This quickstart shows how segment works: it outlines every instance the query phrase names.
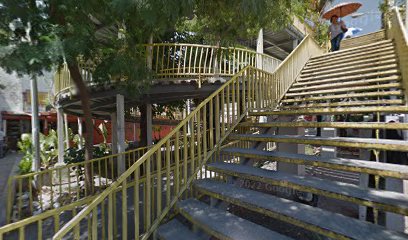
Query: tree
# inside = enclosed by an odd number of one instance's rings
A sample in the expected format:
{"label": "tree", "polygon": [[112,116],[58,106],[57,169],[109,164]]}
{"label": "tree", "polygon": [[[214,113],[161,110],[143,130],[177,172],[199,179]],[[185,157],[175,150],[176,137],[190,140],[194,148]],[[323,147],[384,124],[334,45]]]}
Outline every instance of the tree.
{"label": "tree", "polygon": [[286,27],[288,23],[292,20],[293,15],[305,10],[307,5],[303,1],[297,0],[293,1],[283,0],[277,0],[273,1],[263,0],[256,1],[246,0],[233,1],[223,0],[208,0],[204,1],[197,1],[195,6],[194,17],[189,21],[183,21],[179,28],[185,31],[193,31],[210,43],[225,45],[234,45],[240,39],[247,39],[256,37],[260,28],[268,28],[274,30],[280,30]]}
{"label": "tree", "polygon": [[[87,129],[93,129],[89,90],[81,75],[78,66],[78,59],[91,59],[98,63],[95,71],[93,80],[98,82],[109,81],[111,76],[122,78],[126,77],[128,85],[137,90],[148,76],[148,72],[145,68],[144,55],[144,49],[138,46],[145,41],[152,33],[159,32],[191,11],[191,4],[184,0],[170,1],[149,0],[144,2],[126,0],[112,1],[90,0],[81,2],[56,0],[4,0],[0,5],[0,65],[8,72],[15,72],[20,75],[27,74],[34,77],[43,74],[66,61],[73,81],[78,89]],[[88,133],[85,140],[85,161],[89,161],[92,157],[92,151],[93,143],[92,134]],[[88,190],[92,190],[90,167],[86,168],[86,185]],[[125,37],[118,38],[118,31]]]}
{"label": "tree", "polygon": [[[0,66],[9,72],[15,72],[20,75],[27,74],[35,77],[53,69],[66,61],[73,81],[77,87],[84,114],[86,129],[93,129],[89,89],[80,72],[78,60],[90,60],[96,65],[92,80],[96,82],[105,82],[114,79],[126,79],[126,89],[132,89],[137,94],[142,94],[152,75],[146,67],[145,60],[145,47],[140,45],[147,42],[150,37],[160,38],[165,33],[195,19],[196,23],[195,31],[210,39],[234,40],[255,34],[260,28],[270,26],[285,26],[291,15],[303,1],[278,0],[274,1],[264,0],[257,1],[249,0],[231,1],[219,0],[146,0],[142,1],[122,0],[94,0],[80,1],[48,0],[3,0],[0,4]],[[85,140],[85,161],[92,159],[93,135],[88,133]],[[86,167],[86,187],[92,190],[90,167]]]}

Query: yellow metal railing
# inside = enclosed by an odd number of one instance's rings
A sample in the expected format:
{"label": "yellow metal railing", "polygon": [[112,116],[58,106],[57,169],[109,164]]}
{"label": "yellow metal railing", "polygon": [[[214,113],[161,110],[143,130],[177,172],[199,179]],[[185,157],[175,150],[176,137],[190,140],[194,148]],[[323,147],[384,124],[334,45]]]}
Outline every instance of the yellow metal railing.
{"label": "yellow metal railing", "polygon": [[[99,192],[107,187],[117,178],[116,164],[116,159],[120,154],[114,154],[104,157],[93,159],[86,163],[84,162],[69,164],[29,174],[11,176],[8,181],[7,210],[7,223],[14,222],[33,215],[71,203],[90,196],[90,193],[84,187],[84,173],[85,165],[89,164],[94,181],[92,192]],[[126,160],[126,166],[129,167],[149,149],[144,147],[124,152],[123,154]]]}
{"label": "yellow metal railing", "polygon": [[408,98],[408,35],[406,30],[404,27],[403,21],[400,12],[398,8],[394,8],[390,14],[386,26],[386,32],[388,40],[393,38],[397,52],[399,62],[399,66],[401,71],[403,88],[405,92],[405,97]]}
{"label": "yellow metal railing", "polygon": [[273,80],[273,86],[267,86],[267,94],[265,97],[263,96],[265,103],[258,106],[261,108],[268,108],[272,103],[272,106],[276,105],[282,98],[297,78],[305,65],[310,58],[316,56],[320,55],[326,52],[326,49],[322,48],[313,38],[311,35],[307,35],[297,47],[281,64],[275,71],[272,76]]}
{"label": "yellow metal railing", "polygon": [[[8,180],[7,205],[6,208],[6,222],[9,223],[18,221],[23,219],[49,210],[58,208],[62,206],[85,198],[91,196],[91,192],[95,194],[108,187],[111,183],[117,179],[117,174],[116,163],[118,155],[124,155],[126,169],[135,163],[143,154],[147,152],[148,147],[142,147],[119,154],[115,154],[91,160],[89,162],[94,183],[90,192],[84,187],[84,180],[85,162],[69,164],[29,174],[11,176]],[[175,145],[175,139],[171,139],[171,146]],[[191,136],[189,134],[186,139],[190,140]]]}
{"label": "yellow metal railing", "polygon": [[[55,240],[65,237],[78,238],[81,234],[80,224],[89,220],[92,227],[88,233],[94,239],[116,237],[119,231],[123,239],[147,239],[157,227],[178,199],[183,196],[191,194],[188,190],[193,179],[204,177],[209,177],[210,173],[203,168],[203,164],[214,156],[222,141],[234,128],[245,115],[248,108],[248,102],[256,102],[256,97],[252,88],[259,88],[260,78],[255,78],[255,73],[261,72],[248,67],[241,71],[205,100],[167,136],[154,146],[115,182],[84,209],[54,236]],[[186,135],[188,127],[195,132],[197,139],[190,139],[194,144],[188,144],[187,138],[183,138],[183,143],[174,145],[176,152],[174,160],[170,159],[170,138]],[[139,179],[142,172],[146,172],[146,181],[142,183]],[[117,199],[116,190],[120,190],[121,200]],[[107,225],[99,223],[107,218]],[[159,150],[163,148],[167,149],[164,154]],[[241,84],[246,90],[239,91]],[[173,169],[169,168],[172,163],[175,167]],[[104,214],[97,213],[104,209]],[[133,222],[132,228],[127,226]],[[202,132],[209,132],[208,136]],[[122,201],[118,205],[115,201]],[[227,112],[226,109],[234,109]],[[153,174],[157,171],[157,176]]]}
{"label": "yellow metal railing", "polygon": [[[146,54],[152,54],[146,58],[152,61],[148,64],[156,75],[157,79],[192,78],[198,79],[212,77],[232,77],[242,69],[247,66],[253,66],[271,73],[278,67],[281,61],[265,54],[261,54],[247,49],[237,48],[227,48],[215,46],[192,44],[162,43],[146,44]],[[74,85],[71,79],[69,71],[65,64],[54,76],[54,91],[56,96],[61,93],[72,89]],[[92,85],[92,72],[94,68],[94,64],[89,61],[87,62],[81,62],[79,67],[82,77],[87,84]]]}
{"label": "yellow metal railing", "polygon": [[[13,202],[17,203],[14,209],[14,221],[20,217],[24,219],[0,227],[0,239],[9,238],[23,237],[26,235],[25,230],[31,228],[30,234],[37,234],[37,239],[42,239],[41,236],[48,239],[54,234],[70,219],[80,210],[94,199],[95,195],[86,194],[85,189],[78,191],[78,189],[74,190],[74,186],[78,185],[78,181],[74,179],[71,182],[71,188],[67,187],[68,181],[62,181],[57,177],[52,185],[58,195],[60,193],[58,189],[63,189],[64,196],[71,192],[72,198],[64,198],[62,203],[56,199],[49,209],[39,209],[34,217],[31,212],[22,216],[24,208],[18,207],[24,205],[28,208],[39,204],[33,204],[33,197],[29,201],[27,198],[25,202],[18,203],[19,199],[15,200],[13,198],[14,194],[20,196],[23,192],[17,189],[17,193],[9,192],[9,200],[8,205],[12,206]],[[95,190],[96,194],[111,184],[117,177],[116,170],[114,164],[118,155],[124,155],[127,168],[133,164],[149,149],[145,147],[93,160],[91,160],[92,166],[99,165],[102,172],[110,176],[106,180],[103,178],[102,184],[98,183],[100,176],[94,176]],[[84,163],[76,163],[53,169],[48,170],[45,173],[29,174],[18,176],[11,178],[13,182],[30,181],[35,178],[40,179],[47,175],[52,174],[51,170],[57,171],[54,174],[62,175],[58,172],[66,172],[70,170],[77,177],[76,168],[85,168]],[[174,160],[176,139],[170,139],[170,158]],[[195,137],[190,134],[186,136],[188,148],[191,146],[191,139]],[[139,179],[142,184],[146,180],[145,173],[141,173]],[[31,189],[31,196],[40,196],[41,192],[36,193]],[[180,145],[185,137],[181,137],[178,141]],[[51,230],[49,227],[50,222],[53,222],[53,227]],[[174,169],[175,165],[173,162],[169,169]],[[152,176],[157,176],[157,172],[152,172]],[[164,153],[167,149],[163,148],[160,150]],[[166,167],[162,167],[162,171],[167,171]],[[51,208],[57,203],[58,207]],[[207,130],[206,134],[208,138],[209,133]],[[99,172],[95,171],[93,173],[97,174]],[[45,195],[50,194],[48,191]],[[36,228],[32,227],[37,224]],[[107,166],[103,163],[107,162]],[[38,200],[42,200],[40,197]]]}
{"label": "yellow metal railing", "polygon": [[[222,143],[246,115],[249,110],[265,108],[274,109],[283,95],[294,81],[310,57],[318,55],[324,52],[308,35],[289,57],[273,74],[257,69],[250,65],[243,69],[207,98],[168,135],[146,153],[109,187],[97,197],[75,217],[55,234],[53,239],[71,238],[78,239],[85,231],[91,239],[112,239],[121,234],[122,239],[148,239],[173,207],[177,200],[192,195],[191,184],[194,179],[217,177],[215,173],[206,170],[205,165],[206,161],[215,161],[218,157],[218,152]],[[186,135],[188,127],[195,133],[189,142],[185,136],[180,144],[178,140],[174,146],[174,158],[170,158],[170,139]],[[90,227],[84,230],[80,226],[87,223]],[[145,179],[142,183],[140,176],[145,173]]]}

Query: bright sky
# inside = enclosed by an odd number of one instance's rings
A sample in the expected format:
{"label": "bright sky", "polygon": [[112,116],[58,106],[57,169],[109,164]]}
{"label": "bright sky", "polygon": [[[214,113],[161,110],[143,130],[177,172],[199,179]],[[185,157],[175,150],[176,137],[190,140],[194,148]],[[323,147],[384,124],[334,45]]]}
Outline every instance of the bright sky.
{"label": "bright sky", "polygon": [[342,19],[344,20],[348,28],[349,27],[355,27],[364,29],[357,35],[364,34],[380,30],[381,26],[381,13],[379,9],[379,6],[382,0],[354,0],[356,1],[350,0],[351,1],[343,0],[335,0],[333,4],[335,4],[346,2],[360,2],[363,6],[356,12],[361,13],[367,13],[357,18],[346,17]]}

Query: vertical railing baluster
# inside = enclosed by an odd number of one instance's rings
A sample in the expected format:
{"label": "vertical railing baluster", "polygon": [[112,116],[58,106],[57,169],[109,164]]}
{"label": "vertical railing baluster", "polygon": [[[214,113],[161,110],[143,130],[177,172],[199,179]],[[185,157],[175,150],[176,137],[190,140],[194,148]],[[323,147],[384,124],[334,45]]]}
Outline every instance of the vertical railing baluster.
{"label": "vertical railing baluster", "polygon": [[[203,106],[203,141],[203,155],[204,161],[207,157],[207,145],[208,147],[207,138],[207,104]],[[207,168],[205,164],[205,174],[200,177],[204,178],[203,177],[207,178]]]}
{"label": "vertical railing baluster", "polygon": [[[127,179],[125,178],[122,183],[122,239],[127,239],[127,221],[128,223],[127,214]],[[94,211],[96,211],[97,208],[95,207]]]}
{"label": "vertical railing baluster", "polygon": [[214,125],[214,120],[213,107],[213,103],[212,99],[211,99],[208,104],[209,108],[209,150],[212,150],[214,145]]}
{"label": "vertical railing baluster", "polygon": [[162,169],[162,164],[161,153],[161,149],[158,149],[156,153],[157,174],[157,196],[156,200],[157,210],[156,218],[158,218],[160,216],[162,208],[162,173],[161,175]]}
{"label": "vertical railing baluster", "polygon": [[165,156],[166,164],[166,206],[169,206],[171,199],[171,190],[170,173],[171,169],[170,152],[171,151],[170,144],[170,140],[169,140],[167,141],[166,142],[166,146],[165,150],[166,152]]}
{"label": "vertical railing baluster", "polygon": [[[134,174],[135,183],[134,188],[134,203],[133,201],[134,209],[134,217],[135,239],[137,240],[139,239],[140,231],[140,208],[139,203],[140,197],[139,199],[140,193],[139,195],[140,189],[139,190],[140,182],[139,180],[140,176],[140,166],[135,169]],[[145,229],[145,228],[143,225],[143,229]]]}
{"label": "vertical railing baluster", "polygon": [[217,145],[219,144],[220,136],[220,108],[219,103],[220,103],[219,99],[219,95],[218,93],[215,97],[215,140]]}
{"label": "vertical railing baluster", "polygon": [[225,107],[225,89],[222,89],[221,92],[221,136],[224,136],[225,134],[225,110],[226,112]]}

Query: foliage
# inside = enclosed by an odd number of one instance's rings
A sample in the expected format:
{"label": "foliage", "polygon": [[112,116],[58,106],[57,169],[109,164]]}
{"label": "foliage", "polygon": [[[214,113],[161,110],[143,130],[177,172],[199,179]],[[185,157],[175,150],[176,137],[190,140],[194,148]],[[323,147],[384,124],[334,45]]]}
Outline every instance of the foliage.
{"label": "foliage", "polygon": [[[50,130],[48,135],[40,134],[40,156],[41,160],[42,168],[49,168],[52,164],[56,162],[58,155],[58,138],[56,130]],[[33,158],[32,152],[33,152],[32,138],[30,134],[24,133],[26,134],[22,134],[20,141],[17,143],[20,151],[24,155],[19,165],[20,174],[23,174],[31,172],[31,166]],[[67,150],[64,157],[71,159],[75,157],[82,157],[81,162],[84,158],[84,151],[82,148],[79,153],[75,155],[74,152],[78,152],[77,145]],[[105,153],[108,152],[106,145],[94,149],[94,157],[99,157],[104,156]],[[69,136],[68,140],[71,141],[80,137],[76,134],[73,134],[71,129],[69,129]],[[78,160],[68,160],[73,162],[80,161]]]}
{"label": "foliage", "polygon": [[[48,168],[56,159],[58,155],[58,140],[56,131],[50,130],[49,135],[40,134],[40,153],[41,163],[43,168]],[[31,165],[33,158],[33,147],[31,134],[24,133],[26,134],[22,134],[21,139],[17,144],[20,150],[20,152],[24,154],[23,158],[19,166],[20,168],[20,173],[26,173],[31,171]]]}
{"label": "foliage", "polygon": [[[64,157],[64,161],[66,164],[82,162],[84,161],[85,157],[84,158],[85,151],[82,147],[82,149],[72,148],[67,148],[69,149],[65,150]],[[112,153],[111,152],[111,151],[106,144],[101,144],[93,148],[93,158],[98,158],[106,156]]]}
{"label": "foliage", "polygon": [[192,32],[196,33],[195,38],[202,38],[208,43],[212,44],[231,45],[235,44],[240,39],[249,39],[256,36],[260,28],[267,28],[277,30],[284,28],[291,20],[292,14],[297,14],[304,9],[305,3],[301,1],[278,0],[274,1],[262,0],[258,1],[246,0],[235,1],[221,0],[209,0],[205,1],[196,1],[194,16],[192,19],[187,19],[178,23],[178,31],[184,33]]}
{"label": "foliage", "polygon": [[29,134],[22,134],[21,139],[17,144],[20,150],[20,152],[24,154],[24,155],[19,164],[19,170],[20,174],[26,174],[31,172],[32,164],[32,148],[31,135]]}
{"label": "foliage", "polygon": [[181,112],[185,108],[186,104],[186,100],[178,100],[180,101],[175,101],[170,103],[162,104],[154,104],[152,108],[153,114],[153,115],[157,116],[162,114],[165,113],[168,118],[171,119],[175,119],[175,114]]}
{"label": "foliage", "polygon": [[48,168],[51,163],[57,159],[58,155],[58,139],[57,134],[55,130],[50,130],[48,134],[49,135],[46,135],[40,134],[40,152],[41,162],[44,168]]}

